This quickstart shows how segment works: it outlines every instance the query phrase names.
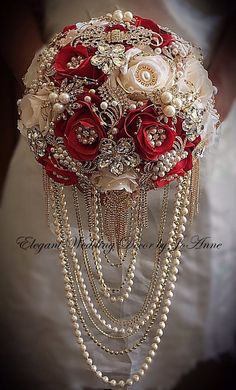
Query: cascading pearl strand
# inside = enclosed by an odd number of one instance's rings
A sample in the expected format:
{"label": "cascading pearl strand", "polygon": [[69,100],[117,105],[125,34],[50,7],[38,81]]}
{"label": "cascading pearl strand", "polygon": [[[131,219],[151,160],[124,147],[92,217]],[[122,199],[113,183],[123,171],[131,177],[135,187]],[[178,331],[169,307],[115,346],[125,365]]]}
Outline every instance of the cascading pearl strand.
{"label": "cascading pearl strand", "polygon": [[[114,379],[110,379],[102,374],[102,373],[94,364],[87,350],[80,332],[77,320],[76,311],[73,306],[74,302],[70,283],[69,285],[70,278],[65,275],[65,285],[71,317],[76,337],[87,363],[91,369],[104,383],[108,383],[114,387],[125,387],[125,385],[130,386],[134,383],[139,381],[141,377],[145,374],[156,353],[167,320],[167,316],[173,293],[174,283],[178,269],[179,259],[181,254],[179,250],[174,251],[174,260],[171,268],[170,281],[165,295],[166,297],[162,311],[162,312],[156,335],[153,340],[152,346],[144,362],[139,370],[126,380],[122,380],[118,382]],[[173,246],[169,248],[174,248],[175,241],[182,235],[186,221],[186,215],[188,212],[188,207],[189,184],[190,182],[188,173],[185,178],[180,179],[179,191],[176,203],[176,223],[173,223],[172,229],[170,233],[171,238],[175,237],[176,240],[173,239]],[[53,183],[53,188],[55,196],[53,196],[53,208],[54,206],[56,216],[54,221],[55,225],[55,229],[58,235],[58,240],[60,243],[60,257],[63,267],[63,271],[68,269],[66,267],[67,252],[66,233],[63,226],[63,216],[61,204],[64,200],[63,195],[58,189],[59,185]],[[62,201],[60,203],[60,195]]]}
{"label": "cascading pearl strand", "polygon": [[[160,302],[161,292],[163,288],[162,284],[161,284],[157,287],[157,291],[151,302],[150,306],[151,308],[145,316],[144,320],[140,319],[136,325],[134,326],[136,331],[142,326],[145,325],[145,321],[147,321],[150,319],[155,318],[154,316],[158,310]],[[166,216],[168,201],[167,203],[168,195],[168,186],[167,188],[167,192],[165,189],[164,193],[165,195],[163,199],[163,203],[162,207],[164,207],[163,214],[164,212],[163,216],[161,213],[161,219],[164,224],[165,220],[165,214]],[[83,235],[83,232],[81,228],[80,216],[79,207],[76,207],[76,212],[80,236],[82,239]],[[160,233],[158,237],[157,242],[162,241],[162,232]],[[86,301],[87,300],[89,296],[88,291],[85,296]],[[144,301],[144,307],[147,308],[148,306]],[[127,324],[131,322],[131,320],[126,320]],[[106,327],[106,324],[105,319],[103,323]],[[78,272],[78,276],[80,279],[80,272]],[[117,332],[117,327],[114,327],[115,331]],[[149,330],[145,332],[145,335],[147,335]],[[101,319],[100,314],[98,318],[100,321]],[[159,262],[159,257],[157,257],[157,262]],[[88,304],[90,305],[91,300],[89,300]],[[170,253],[168,253],[168,258],[170,257]],[[95,316],[98,316],[96,311]],[[154,281],[155,279],[155,272],[154,274]],[[155,286],[154,284],[154,288],[153,292],[155,290]],[[92,308],[92,310],[96,310],[93,307]],[[161,228],[161,232],[164,229],[162,228]],[[125,328],[121,328],[121,331],[124,329]],[[77,263],[75,267],[78,267]],[[86,288],[85,284],[83,288]],[[123,334],[124,332],[120,332]],[[163,280],[162,281],[164,284]]]}

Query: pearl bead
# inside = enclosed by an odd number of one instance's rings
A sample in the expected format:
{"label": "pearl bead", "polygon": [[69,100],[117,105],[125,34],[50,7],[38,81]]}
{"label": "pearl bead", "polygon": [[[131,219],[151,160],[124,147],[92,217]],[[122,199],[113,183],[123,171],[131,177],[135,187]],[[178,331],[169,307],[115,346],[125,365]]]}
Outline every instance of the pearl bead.
{"label": "pearl bead", "polygon": [[159,323],[159,327],[162,329],[166,328],[164,327],[166,326],[164,321],[162,321]]}
{"label": "pearl bead", "polygon": [[149,352],[149,356],[154,357],[155,357],[155,351],[154,350],[150,350]]}
{"label": "pearl bead", "polygon": [[97,371],[96,374],[100,379],[102,376],[102,372],[101,371]]}
{"label": "pearl bead", "polygon": [[179,98],[175,98],[173,101],[173,103],[177,109],[180,109],[182,106],[182,100]]}
{"label": "pearl bead", "polygon": [[107,376],[103,376],[105,377],[102,377],[102,380],[106,383],[108,383],[109,379]]}
{"label": "pearl bead", "polygon": [[162,329],[158,329],[156,333],[157,335],[161,337],[163,334],[163,330]]}
{"label": "pearl bead", "polygon": [[54,112],[60,114],[58,113],[62,113],[64,110],[64,105],[60,103],[55,103],[53,106],[53,110]]}
{"label": "pearl bead", "polygon": [[115,379],[112,379],[112,381],[111,379],[109,383],[113,386],[116,386],[117,383]]}
{"label": "pearl bead", "polygon": [[125,387],[125,382],[122,380],[120,380],[118,384],[118,386],[122,388]]}
{"label": "pearl bead", "polygon": [[175,107],[171,105],[166,105],[168,106],[164,107],[163,111],[165,115],[165,116],[169,117],[173,117],[175,114]]}
{"label": "pearl bead", "polygon": [[161,101],[165,104],[167,104],[171,102],[173,97],[173,95],[169,92],[166,92],[162,93],[161,97]]}
{"label": "pearl bead", "polygon": [[143,363],[142,366],[143,370],[148,370],[149,367],[147,363]]}
{"label": "pearl bead", "polygon": [[54,92],[51,92],[49,95],[49,100],[51,103],[55,103],[58,98],[58,94]]}
{"label": "pearl bead", "polygon": [[121,10],[118,10],[114,11],[112,16],[113,20],[120,22],[123,20],[123,12]]}
{"label": "pearl bead", "polygon": [[84,99],[84,101],[89,103],[90,101],[91,103],[91,97],[89,96],[85,96]]}
{"label": "pearl bead", "polygon": [[158,345],[155,343],[154,343],[151,345],[154,350],[157,350],[158,349]]}
{"label": "pearl bead", "polygon": [[67,93],[61,93],[59,96],[59,101],[64,104],[65,104],[69,103],[70,99],[70,95]]}
{"label": "pearl bead", "polygon": [[132,21],[133,17],[133,16],[132,12],[128,11],[127,10],[124,14],[123,18],[125,22],[126,21],[128,22]]}
{"label": "pearl bead", "polygon": [[130,377],[129,379],[127,379],[126,383],[128,386],[132,386],[133,385],[133,381]]}
{"label": "pearl bead", "polygon": [[142,74],[142,78],[146,81],[149,81],[151,79],[151,75],[150,72],[146,71],[145,70]]}
{"label": "pearl bead", "polygon": [[95,89],[91,89],[90,88],[89,93],[94,94],[96,93]]}
{"label": "pearl bead", "polygon": [[130,110],[135,110],[137,106],[135,106],[137,105],[132,103],[130,106]]}
{"label": "pearl bead", "polygon": [[136,383],[137,382],[140,380],[140,376],[138,374],[134,374],[132,377]]}
{"label": "pearl bead", "polygon": [[152,358],[149,356],[145,358],[145,361],[149,364],[152,362]]}
{"label": "pearl bead", "polygon": [[104,102],[101,102],[100,106],[102,110],[106,110],[108,106],[107,102],[103,101]]}

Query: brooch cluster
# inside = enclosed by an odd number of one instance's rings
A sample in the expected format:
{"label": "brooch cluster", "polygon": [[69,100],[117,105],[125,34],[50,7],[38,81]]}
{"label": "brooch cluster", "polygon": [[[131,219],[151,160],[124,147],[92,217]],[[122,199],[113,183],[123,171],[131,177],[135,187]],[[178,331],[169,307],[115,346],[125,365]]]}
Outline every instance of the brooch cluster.
{"label": "brooch cluster", "polygon": [[201,56],[197,54],[197,50],[169,30],[161,27],[149,20],[133,15],[129,11],[124,13],[115,11],[113,15],[109,14],[91,21],[68,26],[37,54],[24,79],[26,89],[25,94],[18,104],[20,117],[19,130],[26,136],[38,162],[44,166],[48,175],[57,182],[67,185],[89,183],[96,186],[98,182],[104,184],[98,188],[105,192],[117,179],[120,183],[124,174],[127,181],[130,176],[130,192],[134,186],[134,177],[136,186],[144,186],[147,190],[163,186],[190,170],[193,164],[193,160],[201,156],[218,123],[218,115],[214,108],[214,98],[215,90],[201,62]]}

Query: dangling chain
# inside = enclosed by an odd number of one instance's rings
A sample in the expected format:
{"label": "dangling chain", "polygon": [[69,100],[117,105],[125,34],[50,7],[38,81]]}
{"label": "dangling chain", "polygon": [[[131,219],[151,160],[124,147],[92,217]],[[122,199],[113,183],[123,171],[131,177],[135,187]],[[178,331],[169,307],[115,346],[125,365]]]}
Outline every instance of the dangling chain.
{"label": "dangling chain", "polygon": [[[55,229],[60,252],[60,258],[63,270],[66,294],[76,338],[88,365],[103,382],[115,386],[121,387],[129,386],[138,381],[144,375],[157,351],[166,321],[178,271],[179,259],[181,254],[178,248],[179,241],[183,239],[189,203],[190,181],[190,173],[183,178],[179,178],[172,225],[167,243],[167,248],[162,257],[159,247],[156,251],[150,283],[143,305],[133,317],[120,319],[112,314],[105,305],[96,284],[96,280],[103,286],[106,293],[105,298],[110,294],[118,291],[112,289],[105,284],[102,270],[100,253],[95,246],[93,253],[98,281],[95,276],[89,260],[89,256],[85,245],[81,245],[81,250],[84,268],[93,293],[95,298],[95,302],[91,299],[82,270],[82,264],[78,259],[71,238],[71,227],[68,221],[68,214],[63,186],[51,181],[51,197]],[[99,347],[110,354],[116,355],[130,352],[139,347],[146,339],[152,327],[156,324],[156,333],[152,341],[151,348],[140,369],[125,380],[117,381],[106,376],[95,366],[85,345],[82,337],[78,320],[80,320],[82,327],[91,340]],[[109,339],[122,339],[132,336],[144,327],[144,333],[133,345],[123,350],[114,350],[103,344],[92,334],[85,320],[82,308],[95,328]],[[166,187],[163,198],[161,218],[158,239],[162,239],[165,225],[168,203],[168,188]],[[79,235],[82,243],[85,239],[80,215],[77,189],[73,187],[73,191]],[[94,304],[96,302],[107,319],[103,318]],[[129,281],[129,288],[133,285],[132,277]],[[135,265],[138,248],[135,248]],[[93,230],[92,236],[100,232]],[[99,211],[96,218],[102,218]],[[129,277],[133,276],[132,272],[128,272]],[[141,237],[137,234],[137,243]],[[118,298],[119,303],[124,301]],[[136,270],[132,267],[131,271]],[[80,298],[78,301],[78,293]]]}

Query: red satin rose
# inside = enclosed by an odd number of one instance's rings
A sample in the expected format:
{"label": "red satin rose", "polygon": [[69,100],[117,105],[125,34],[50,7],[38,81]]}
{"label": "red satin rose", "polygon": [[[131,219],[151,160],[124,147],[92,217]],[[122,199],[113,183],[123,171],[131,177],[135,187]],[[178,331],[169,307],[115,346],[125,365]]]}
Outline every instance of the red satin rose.
{"label": "red satin rose", "polygon": [[[54,67],[56,71],[55,78],[60,79],[76,75],[81,77],[85,77],[95,79],[99,84],[103,83],[106,79],[106,75],[99,69],[91,64],[91,58],[95,52],[95,48],[88,48],[80,44],[74,47],[69,44],[62,48],[58,53],[55,58]],[[73,63],[73,57],[77,59],[77,63]],[[71,63],[73,67],[71,69],[69,64],[67,63]]]}
{"label": "red satin rose", "polygon": [[67,169],[60,166],[57,161],[54,157],[49,155],[50,156],[46,156],[39,159],[38,160],[45,168],[47,175],[55,181],[64,185],[72,185],[77,183],[78,179],[78,178],[75,173],[68,171]]}
{"label": "red satin rose", "polygon": [[76,25],[74,24],[66,26],[65,26],[63,30],[62,29],[63,33],[67,32],[71,30],[75,30],[76,29]]}
{"label": "red satin rose", "polygon": [[161,29],[156,23],[149,19],[145,19],[135,15],[136,22],[133,24],[138,27],[139,26],[143,27],[157,33],[163,38],[163,42],[159,47],[161,48],[165,46],[168,46],[171,42],[175,41],[174,40],[171,34],[166,33],[161,30]]}
{"label": "red satin rose", "polygon": [[[92,160],[97,157],[99,143],[102,138],[106,136],[106,135],[100,123],[100,119],[98,117],[91,108],[89,104],[83,101],[79,101],[79,104],[81,104],[81,108],[77,109],[74,115],[70,117],[67,121],[62,120],[58,122],[56,126],[55,131],[56,136],[63,137],[66,148],[72,157],[76,159],[81,161]],[[88,132],[88,137],[93,137],[96,139],[90,144],[88,143],[86,144],[79,140],[79,135],[84,131]]]}
{"label": "red satin rose", "polygon": [[[133,138],[135,142],[137,151],[142,159],[155,161],[158,157],[160,155],[171,150],[176,135],[175,131],[168,126],[157,121],[157,115],[155,111],[152,107],[146,109],[140,108],[128,114],[124,122],[124,128],[121,132],[121,137],[123,132],[125,135]],[[165,138],[160,146],[157,145],[153,146],[150,139],[150,133],[156,129],[157,133],[152,136],[160,136],[158,131],[162,131],[162,135],[166,137]],[[159,139],[157,137],[156,143]]]}
{"label": "red satin rose", "polygon": [[[173,175],[183,176],[187,173],[186,172],[192,169],[192,154],[189,150],[188,155],[185,159],[184,159],[180,161],[168,172],[166,176],[169,177]],[[156,181],[152,181],[156,188],[157,187],[162,187],[174,180],[174,178],[170,180],[165,179],[160,177]]]}

